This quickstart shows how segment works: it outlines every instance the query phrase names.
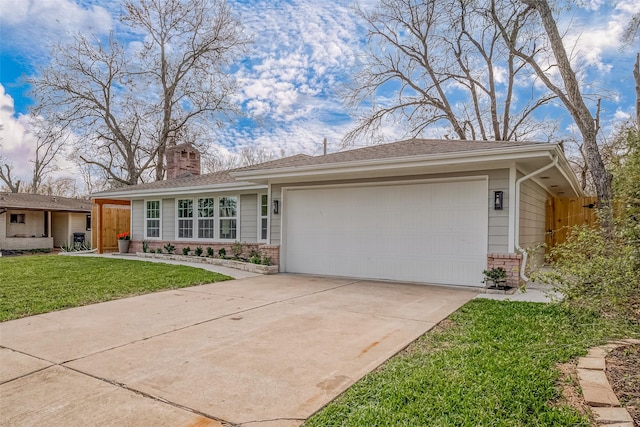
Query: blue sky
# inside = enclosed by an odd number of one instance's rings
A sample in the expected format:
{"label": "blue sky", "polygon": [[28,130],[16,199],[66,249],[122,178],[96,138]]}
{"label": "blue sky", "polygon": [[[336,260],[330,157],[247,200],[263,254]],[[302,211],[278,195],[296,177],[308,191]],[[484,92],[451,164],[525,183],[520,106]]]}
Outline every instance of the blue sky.
{"label": "blue sky", "polygon": [[[321,154],[323,138],[327,138],[330,151],[338,150],[344,135],[354,127],[354,122],[335,91],[356,71],[359,59],[365,52],[365,29],[351,8],[352,0],[280,0],[270,1],[228,0],[255,41],[252,49],[235,72],[240,89],[235,98],[247,116],[215,132],[220,152],[233,152],[248,146],[255,146],[279,154]],[[76,31],[104,35],[117,29],[117,4],[110,0],[0,0],[0,122],[3,126],[1,152],[14,163],[17,174],[27,178],[33,145],[25,115],[33,101],[27,97],[27,88],[20,81],[21,75],[31,75],[37,68],[48,61],[47,50],[48,43],[69,40]],[[633,116],[634,97],[632,71],[638,45],[620,49],[619,36],[628,17],[640,10],[640,3],[635,0],[592,0],[583,2],[581,8],[561,16],[560,25],[566,33],[565,40],[573,46],[574,58],[587,73],[586,80],[594,82],[598,90],[606,89],[602,122],[607,127]],[[382,131],[388,141],[404,138],[404,129],[389,123]],[[63,173],[74,173],[73,163],[60,158]],[[443,137],[443,129],[435,129],[424,135],[430,137]],[[571,132],[570,119],[563,122],[561,132]],[[375,0],[359,1],[363,8],[373,7]],[[561,109],[555,113],[567,116]]]}

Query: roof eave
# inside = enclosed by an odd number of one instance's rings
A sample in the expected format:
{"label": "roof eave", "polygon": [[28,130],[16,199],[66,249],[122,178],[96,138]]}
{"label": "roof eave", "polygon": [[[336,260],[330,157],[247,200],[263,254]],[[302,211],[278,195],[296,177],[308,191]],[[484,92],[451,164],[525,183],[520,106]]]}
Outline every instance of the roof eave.
{"label": "roof eave", "polygon": [[127,200],[133,198],[146,197],[169,196],[207,192],[226,191],[230,190],[234,191],[255,190],[267,189],[266,185],[252,183],[250,182],[234,182],[230,183],[208,184],[198,186],[188,187],[176,187],[133,190],[110,191],[91,194],[91,200],[99,198],[101,199],[110,198],[116,200]]}

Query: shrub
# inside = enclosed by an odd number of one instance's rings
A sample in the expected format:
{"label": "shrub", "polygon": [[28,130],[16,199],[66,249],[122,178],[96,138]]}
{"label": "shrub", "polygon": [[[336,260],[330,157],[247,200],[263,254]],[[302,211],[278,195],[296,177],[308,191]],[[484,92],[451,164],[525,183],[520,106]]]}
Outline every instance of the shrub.
{"label": "shrub", "polygon": [[142,245],[143,252],[146,253],[149,251],[149,240],[143,240]]}
{"label": "shrub", "polygon": [[226,257],[226,249],[223,247],[218,250],[218,256],[223,259],[227,258]]}
{"label": "shrub", "polygon": [[168,254],[173,254],[175,250],[175,246],[170,243],[168,243],[164,245],[164,248]]}
{"label": "shrub", "polygon": [[213,248],[209,247],[206,248],[207,255],[208,257],[212,257],[214,256],[214,252]]}
{"label": "shrub", "polygon": [[156,253],[160,254],[162,253],[162,249],[161,248],[157,248],[156,251]]}
{"label": "shrub", "polygon": [[75,242],[63,242],[61,246],[62,253],[63,252],[73,252],[86,251],[90,250],[90,246],[89,248],[85,243]]}
{"label": "shrub", "polygon": [[194,252],[195,256],[199,257],[201,256],[203,252],[203,248],[199,246],[197,246]]}
{"label": "shrub", "polygon": [[189,255],[189,253],[191,250],[189,246],[185,247],[183,247],[182,250],[182,254],[186,256],[187,255]]}
{"label": "shrub", "polygon": [[553,284],[555,289],[565,295],[567,302],[591,309],[611,317],[621,316],[636,322],[640,322],[640,276],[637,272],[640,268],[639,250],[622,238],[623,232],[607,238],[604,231],[586,226],[572,228],[566,242],[558,245],[550,251],[550,256],[554,261],[555,272],[541,275],[542,280]]}

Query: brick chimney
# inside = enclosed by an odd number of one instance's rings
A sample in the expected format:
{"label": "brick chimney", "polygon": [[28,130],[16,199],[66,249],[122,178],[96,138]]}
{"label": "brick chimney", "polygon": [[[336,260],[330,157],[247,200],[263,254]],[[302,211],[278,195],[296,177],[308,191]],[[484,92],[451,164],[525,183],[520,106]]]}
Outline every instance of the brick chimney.
{"label": "brick chimney", "polygon": [[166,149],[166,171],[167,179],[171,179],[184,176],[195,175],[200,175],[200,152],[190,143],[185,143],[179,145],[171,146]]}

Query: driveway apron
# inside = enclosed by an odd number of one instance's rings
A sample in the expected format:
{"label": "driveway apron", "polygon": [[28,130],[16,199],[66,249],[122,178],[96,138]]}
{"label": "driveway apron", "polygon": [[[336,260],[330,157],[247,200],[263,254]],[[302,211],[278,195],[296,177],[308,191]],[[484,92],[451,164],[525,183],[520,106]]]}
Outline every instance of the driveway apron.
{"label": "driveway apron", "polygon": [[475,296],[478,292],[444,287],[282,274],[273,276],[261,276],[139,296],[0,323],[0,425],[116,425],[120,426],[233,425],[296,426],[354,383]]}

